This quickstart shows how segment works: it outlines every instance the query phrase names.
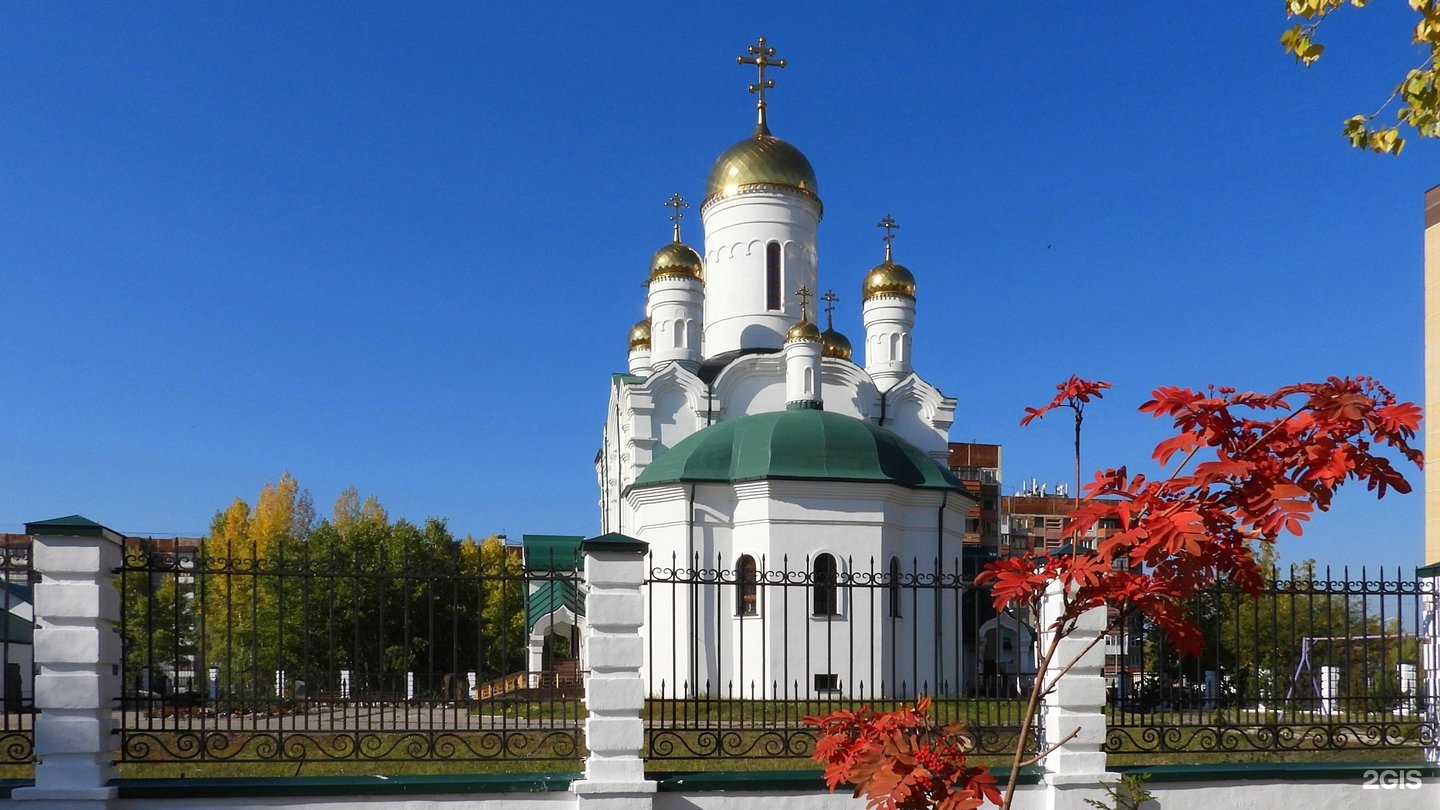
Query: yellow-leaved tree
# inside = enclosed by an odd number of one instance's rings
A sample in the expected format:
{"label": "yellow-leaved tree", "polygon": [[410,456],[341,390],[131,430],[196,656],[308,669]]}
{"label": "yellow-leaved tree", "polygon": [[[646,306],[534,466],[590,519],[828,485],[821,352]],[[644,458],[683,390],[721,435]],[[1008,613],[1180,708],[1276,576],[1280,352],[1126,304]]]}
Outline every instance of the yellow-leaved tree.
{"label": "yellow-leaved tree", "polygon": [[[1413,131],[1421,137],[1440,137],[1440,0],[1407,0],[1417,17],[1412,34],[1412,42],[1417,48],[1417,63],[1394,88],[1382,104],[1373,113],[1353,115],[1344,121],[1343,133],[1354,147],[1392,155],[1399,155],[1406,143],[1402,131]],[[1282,33],[1280,41],[1286,52],[1308,68],[1321,58],[1325,47],[1314,38],[1318,27],[1343,7],[1364,8],[1370,0],[1285,0],[1287,16],[1301,20]],[[1395,124],[1377,123],[1377,119],[1392,106],[1398,106]]]}

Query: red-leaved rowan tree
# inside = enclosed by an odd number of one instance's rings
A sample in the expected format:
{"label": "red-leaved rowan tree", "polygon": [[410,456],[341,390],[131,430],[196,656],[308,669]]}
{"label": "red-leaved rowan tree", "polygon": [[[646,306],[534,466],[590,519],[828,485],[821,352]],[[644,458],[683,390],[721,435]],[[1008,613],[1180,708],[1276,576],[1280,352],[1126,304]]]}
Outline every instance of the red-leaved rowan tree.
{"label": "red-leaved rowan tree", "polygon": [[[1186,615],[1185,604],[1199,589],[1225,581],[1252,596],[1258,595],[1264,583],[1255,550],[1285,533],[1299,535],[1312,512],[1328,510],[1337,489],[1348,481],[1361,482],[1378,496],[1412,489],[1391,458],[1423,467],[1422,453],[1411,445],[1422,419],[1419,406],[1399,400],[1375,379],[1359,376],[1286,386],[1266,395],[1227,388],[1158,388],[1139,411],[1172,421],[1176,434],[1157,445],[1153,457],[1167,473],[1151,478],[1119,468],[1100,471],[1085,488],[1085,498],[1068,516],[1064,535],[1076,553],[1026,553],[991,562],[975,582],[989,585],[996,610],[1021,609],[1038,616],[1047,593],[1060,602],[1045,614],[1049,624],[1003,797],[967,765],[962,749],[938,772],[913,754],[914,744],[936,734],[919,719],[897,720],[893,715],[926,711],[928,702],[884,716],[864,711],[813,719],[823,736],[814,756],[826,763],[829,783],[851,782],[879,810],[919,807],[977,807],[985,798],[1009,808],[1020,770],[1069,740],[1079,729],[1033,756],[1025,756],[1040,703],[1078,659],[1055,661],[1059,642],[1074,632],[1079,617],[1095,608],[1107,608],[1111,629],[1137,613],[1163,631],[1180,653],[1199,654],[1203,641],[1199,627]],[[1028,409],[1022,425],[1076,396],[1097,397],[1109,384],[1070,378],[1050,405]],[[925,734],[903,735],[909,748],[894,742],[897,727],[921,729]],[[1094,531],[1103,520],[1119,529],[1101,537]],[[943,733],[963,742],[964,730],[956,728]],[[890,742],[874,744],[879,727]],[[847,747],[843,740],[873,740]],[[949,776],[948,788],[931,785]]]}

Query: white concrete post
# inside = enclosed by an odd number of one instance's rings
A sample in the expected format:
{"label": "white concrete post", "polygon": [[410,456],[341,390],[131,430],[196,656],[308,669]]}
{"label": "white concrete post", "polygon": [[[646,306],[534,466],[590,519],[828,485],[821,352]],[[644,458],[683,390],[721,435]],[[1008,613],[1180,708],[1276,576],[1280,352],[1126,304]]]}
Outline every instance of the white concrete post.
{"label": "white concrete post", "polygon": [[351,677],[352,671],[348,669],[342,669],[340,672],[340,681],[339,685],[340,699],[348,701],[351,697]]}
{"label": "white concrete post", "polygon": [[1318,672],[1318,687],[1321,712],[1328,715],[1337,713],[1338,709],[1339,688],[1340,676],[1339,668],[1334,666],[1320,666]]}
{"label": "white concrete post", "polygon": [[641,673],[644,662],[643,626],[646,543],[622,535],[609,534],[582,542],[587,590],[585,597],[589,668],[584,675],[585,697],[588,714],[584,729],[589,753],[583,778],[571,785],[582,808],[602,810],[645,810],[652,807],[656,783],[646,780],[640,752],[644,742],[644,724],[641,718],[646,689]]}
{"label": "white concrete post", "polygon": [[1204,694],[1204,699],[1203,710],[1212,711],[1216,709],[1218,701],[1220,689],[1220,685],[1219,672],[1215,670],[1205,670],[1203,674]]}
{"label": "white concrete post", "polygon": [[[1422,711],[1426,722],[1432,730],[1440,729],[1440,563],[1435,563],[1417,570],[1417,575],[1424,589],[1423,616],[1420,629],[1420,646],[1423,658],[1424,674]],[[1440,741],[1434,741],[1425,752],[1426,761],[1440,765]],[[1437,736],[1432,733],[1432,741]]]}
{"label": "white concrete post", "polygon": [[1401,705],[1400,714],[1415,714],[1418,706],[1418,669],[1415,664],[1397,664],[1397,681],[1399,690],[1405,697]]}
{"label": "white concrete post", "polygon": [[34,752],[37,758],[34,786],[13,790],[12,799],[49,801],[68,806],[103,807],[116,796],[116,741],[112,714],[120,689],[121,639],[114,629],[121,616],[120,593],[115,586],[116,570],[122,563],[123,536],[79,516],[27,524],[25,529],[34,539],[32,566],[43,577],[34,590],[35,625],[34,654],[39,673],[35,681],[35,707],[41,712],[34,723]]}
{"label": "white concrete post", "polygon": [[[1102,747],[1106,736],[1104,661],[1104,643],[1098,640],[1107,626],[1106,608],[1096,608],[1080,616],[1072,633],[1061,640],[1044,679],[1046,684],[1055,683],[1055,689],[1042,700],[1041,721],[1045,744],[1053,745],[1071,734],[1076,735],[1050,753],[1041,763],[1046,769],[1047,798],[1045,806],[1050,810],[1080,810],[1087,807],[1086,799],[1104,799],[1100,783],[1113,781],[1114,776],[1106,773],[1107,759]],[[1051,642],[1053,621],[1063,608],[1059,586],[1055,584],[1043,603],[1038,630],[1041,655]],[[1056,683],[1055,674],[1073,661],[1074,665]]]}
{"label": "white concrete post", "polygon": [[544,665],[544,638],[543,634],[532,633],[529,639],[527,664],[528,674],[528,683],[531,688],[536,688],[540,686],[541,675]]}

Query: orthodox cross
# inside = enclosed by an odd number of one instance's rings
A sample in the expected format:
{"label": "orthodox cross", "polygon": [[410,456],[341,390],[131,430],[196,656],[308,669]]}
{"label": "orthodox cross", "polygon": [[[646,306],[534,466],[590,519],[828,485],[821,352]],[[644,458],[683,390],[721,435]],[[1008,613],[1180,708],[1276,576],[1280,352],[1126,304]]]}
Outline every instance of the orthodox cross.
{"label": "orthodox cross", "polygon": [[765,90],[775,87],[774,79],[766,79],[765,74],[767,67],[783,68],[787,65],[785,59],[772,59],[776,53],[776,49],[767,46],[765,37],[758,37],[756,45],[750,45],[747,49],[749,56],[742,55],[737,57],[737,63],[741,65],[756,65],[758,72],[758,82],[748,85],[749,92],[757,94],[757,134],[770,134],[766,122],[766,111]]}
{"label": "orthodox cross", "polygon": [[892,258],[892,242],[895,237],[894,231],[901,227],[888,212],[876,226],[885,229],[885,236],[882,238],[885,243],[885,258],[888,263]]}
{"label": "orthodox cross", "polygon": [[801,299],[801,321],[807,321],[808,303],[809,299],[813,294],[806,286],[802,286],[796,291],[796,295]]}
{"label": "orthodox cross", "polygon": [[684,216],[681,209],[689,207],[688,203],[676,192],[662,205],[674,209],[672,213],[668,218],[673,223],[673,238],[676,243],[681,242],[680,227],[680,221]]}
{"label": "orthodox cross", "polygon": [[833,312],[835,308],[835,303],[841,299],[830,289],[823,295],[819,299],[826,302],[827,324],[827,330],[833,329]]}

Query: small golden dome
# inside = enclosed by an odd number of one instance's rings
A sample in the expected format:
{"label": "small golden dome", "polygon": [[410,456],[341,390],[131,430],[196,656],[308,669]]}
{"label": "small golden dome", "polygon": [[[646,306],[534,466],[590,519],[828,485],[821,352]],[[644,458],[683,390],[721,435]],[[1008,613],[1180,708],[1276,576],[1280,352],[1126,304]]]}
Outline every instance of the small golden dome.
{"label": "small golden dome", "polygon": [[651,325],[649,319],[645,318],[637,322],[630,331],[629,336],[629,350],[633,352],[637,350],[649,350],[651,346]]}
{"label": "small golden dome", "polygon": [[916,289],[916,282],[912,273],[904,266],[888,260],[870,271],[865,278],[862,287],[862,296],[864,301],[883,296],[902,296],[914,298]]}
{"label": "small golden dome", "polygon": [[657,250],[652,259],[650,270],[650,280],[654,280],[667,275],[684,275],[703,280],[703,262],[698,253],[692,248],[676,240]]}
{"label": "small golden dome", "polygon": [[758,133],[728,148],[715,162],[707,181],[706,202],[717,197],[732,196],[754,186],[777,185],[795,189],[818,200],[818,189],[815,173],[807,158],[794,146],[767,133]]}
{"label": "small golden dome", "polygon": [[806,320],[802,320],[789,328],[785,341],[787,343],[804,341],[809,342],[821,342],[822,338],[819,328]]}
{"label": "small golden dome", "polygon": [[853,349],[849,340],[842,334],[832,328],[828,328],[821,333],[823,346],[822,351],[822,356],[847,360],[851,360],[853,356]]}

